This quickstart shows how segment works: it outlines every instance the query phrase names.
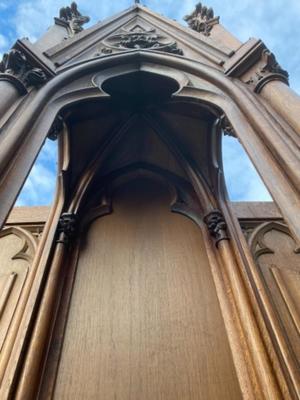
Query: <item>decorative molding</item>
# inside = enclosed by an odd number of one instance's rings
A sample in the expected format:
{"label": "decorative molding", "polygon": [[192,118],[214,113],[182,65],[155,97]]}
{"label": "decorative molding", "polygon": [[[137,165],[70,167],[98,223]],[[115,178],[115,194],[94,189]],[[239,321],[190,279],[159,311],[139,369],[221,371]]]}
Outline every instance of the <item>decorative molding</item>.
{"label": "decorative molding", "polygon": [[223,240],[229,240],[229,238],[227,234],[227,225],[224,217],[220,210],[214,210],[205,215],[205,216],[203,220],[204,222],[207,226],[208,230],[211,235],[215,240],[216,247],[217,245],[218,247],[218,243]]}
{"label": "decorative molding", "polygon": [[58,225],[58,238],[57,243],[69,244],[71,239],[73,238],[76,232],[77,226],[77,215],[73,213],[63,213],[60,218]]}
{"label": "decorative molding", "polygon": [[[37,87],[41,85],[46,82],[48,78],[44,71],[40,68],[34,67],[28,60],[26,56],[21,50],[11,49],[9,52],[4,54],[2,60],[0,64],[0,71],[6,79],[11,80],[14,84],[16,79],[19,83],[19,90],[21,87],[23,94],[27,92],[27,87]],[[1,73],[0,76],[1,79]]]}
{"label": "decorative molding", "polygon": [[[269,222],[265,222],[258,226],[253,230],[251,235],[249,239],[249,245],[251,249],[252,255],[256,261],[261,255],[266,254],[273,254],[276,252],[268,246],[265,242],[265,234],[273,230],[281,232],[285,234],[290,237],[294,241],[295,241],[291,235],[288,226],[280,222],[274,221]],[[300,245],[295,242],[295,246],[294,253],[296,254],[300,254]]]}
{"label": "decorative molding", "polygon": [[78,10],[78,8],[76,2],[72,2],[70,6],[64,7],[60,9],[59,14],[59,18],[55,18],[55,22],[66,24],[67,24],[71,32],[72,36],[82,31],[83,29],[83,25],[91,20],[88,16],[83,16]]}
{"label": "decorative molding", "polygon": [[264,64],[258,68],[246,83],[253,86],[255,92],[259,93],[265,85],[269,82],[273,80],[279,80],[289,85],[289,79],[288,81],[289,76],[288,72],[281,67],[278,63],[274,54],[267,49],[264,49],[262,53],[261,59]]}
{"label": "decorative molding", "polygon": [[37,244],[35,239],[32,233],[26,229],[16,226],[10,226],[6,227],[0,231],[0,239],[10,235],[14,235],[21,239],[21,246],[19,250],[12,258],[12,260],[16,260],[21,259],[26,261],[30,264],[32,262],[37,248]]}
{"label": "decorative molding", "polygon": [[160,34],[154,29],[147,30],[140,26],[141,25],[137,25],[130,30],[125,30],[124,28],[118,33],[111,36],[103,41],[104,47],[94,55],[99,57],[101,54],[110,54],[116,51],[123,51],[132,49],[133,50],[139,49],[148,50],[153,50],[160,51],[173,54],[183,55],[183,51],[178,47],[176,41],[171,41],[166,37]]}
{"label": "decorative molding", "polygon": [[64,120],[59,114],[55,119],[52,125],[48,134],[48,138],[53,141],[57,140],[57,139],[59,135],[62,131],[64,127]]}
{"label": "decorative molding", "polygon": [[214,25],[219,24],[219,17],[215,17],[213,9],[202,5],[201,1],[196,6],[194,11],[189,15],[185,15],[184,19],[188,24],[191,29],[197,32],[202,33],[206,36],[209,36]]}

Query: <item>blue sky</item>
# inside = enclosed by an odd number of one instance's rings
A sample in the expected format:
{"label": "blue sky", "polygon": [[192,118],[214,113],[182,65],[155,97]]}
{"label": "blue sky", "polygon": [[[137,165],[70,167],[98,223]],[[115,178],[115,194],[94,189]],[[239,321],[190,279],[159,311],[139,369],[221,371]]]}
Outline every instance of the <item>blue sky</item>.
{"label": "blue sky", "polygon": [[[261,38],[275,54],[278,61],[290,74],[290,86],[300,94],[300,56],[298,51],[300,35],[300,0],[245,0],[241,1],[207,0],[204,4],[214,8],[215,14],[221,16],[221,22],[226,28],[243,42],[252,37]],[[71,0],[0,0],[0,56],[11,47],[17,38],[28,37],[32,42],[41,36],[52,23],[54,16],[58,16],[58,10],[62,7],[70,4]],[[230,198],[235,201],[270,200],[270,196],[258,176],[237,140],[229,137],[224,137],[224,162],[225,174]],[[53,197],[55,182],[56,143],[47,141],[37,160],[17,202],[18,205],[27,205],[50,204]],[[92,0],[78,0],[77,4],[82,13],[91,17],[90,25],[130,6],[134,2],[127,0],[114,0],[110,1]],[[198,0],[146,0],[141,3],[157,12],[183,23],[182,17],[192,11]]]}

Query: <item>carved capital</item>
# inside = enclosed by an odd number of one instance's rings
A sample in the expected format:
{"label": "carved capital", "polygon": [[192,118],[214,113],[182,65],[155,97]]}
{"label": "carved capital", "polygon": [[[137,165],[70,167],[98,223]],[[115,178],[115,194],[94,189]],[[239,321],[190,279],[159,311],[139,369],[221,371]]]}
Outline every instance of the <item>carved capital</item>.
{"label": "carved capital", "polygon": [[264,49],[262,53],[261,59],[262,63],[246,83],[251,85],[256,93],[259,93],[265,85],[269,82],[273,80],[278,80],[282,81],[287,84],[289,83],[288,79],[289,75],[287,71],[283,69],[278,63],[274,54],[267,49]]}
{"label": "carved capital", "polygon": [[59,14],[59,18],[57,18],[58,21],[67,24],[70,30],[72,36],[82,31],[83,29],[83,25],[91,20],[88,16],[83,16],[78,10],[77,4],[73,1],[70,6],[64,7],[60,9]]}
{"label": "carved capital", "polygon": [[276,60],[274,54],[270,52],[261,40],[250,39],[240,47],[230,59],[228,59],[224,65],[225,75],[239,79],[253,88],[253,90],[258,94],[267,83],[273,80],[279,80],[287,84],[288,84],[288,75],[287,71],[283,70]]}
{"label": "carved capital", "polygon": [[208,230],[211,235],[215,240],[216,247],[218,244],[221,240],[229,240],[229,238],[227,234],[227,227],[226,222],[223,215],[220,210],[213,210],[205,216],[203,220],[204,222],[207,226]]}
{"label": "carved capital", "polygon": [[74,236],[76,232],[77,224],[77,218],[76,214],[72,213],[63,213],[60,218],[58,226],[58,238],[57,243],[69,244],[70,241]]}
{"label": "carved capital", "polygon": [[28,60],[24,53],[19,50],[13,49],[4,54],[2,61],[0,64],[0,72],[5,75],[5,77],[15,83],[16,79],[19,83],[19,88],[21,88],[23,92],[27,93],[27,88],[32,86],[37,87],[46,82],[47,81],[47,77],[45,73],[42,69],[34,67]]}
{"label": "carved capital", "polygon": [[219,17],[214,17],[214,13],[213,9],[202,5],[202,3],[198,3],[195,8],[195,9],[190,15],[186,15],[184,18],[190,28],[200,33],[202,33],[206,36],[209,36],[214,25],[219,24]]}

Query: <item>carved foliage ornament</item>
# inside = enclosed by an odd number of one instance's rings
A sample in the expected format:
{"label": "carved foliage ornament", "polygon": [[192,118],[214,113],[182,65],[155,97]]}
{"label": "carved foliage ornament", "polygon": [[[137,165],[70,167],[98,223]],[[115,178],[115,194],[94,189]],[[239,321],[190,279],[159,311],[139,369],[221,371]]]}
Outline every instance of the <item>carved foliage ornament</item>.
{"label": "carved foliage ornament", "polygon": [[12,49],[8,53],[4,53],[2,62],[0,64],[0,72],[10,75],[18,79],[26,88],[32,86],[38,86],[44,83],[48,79],[45,73],[42,69],[33,67],[33,66],[27,59],[24,53],[16,49]]}
{"label": "carved foliage ornament", "polygon": [[206,36],[209,36],[214,25],[219,24],[219,17],[214,17],[214,13],[213,9],[202,5],[202,3],[198,3],[195,8],[195,10],[191,14],[184,17],[184,19],[188,24],[190,28],[200,33],[202,33]]}
{"label": "carved foliage ornament", "polygon": [[77,3],[73,2],[72,1],[71,6],[64,7],[60,9],[59,16],[59,20],[64,22],[68,24],[73,35],[74,34],[75,34],[82,31],[83,27],[82,26],[86,23],[90,21],[90,18],[87,16],[83,16],[78,10]]}
{"label": "carved foliage ornament", "polygon": [[70,213],[63,213],[60,218],[58,226],[58,238],[57,243],[69,244],[70,241],[74,236],[76,232],[77,224],[77,218],[76,214]]}
{"label": "carved foliage ornament", "polygon": [[223,215],[220,210],[213,210],[204,217],[204,222],[207,226],[208,230],[211,235],[215,240],[216,247],[218,244],[221,240],[228,240],[229,238],[227,234],[227,227],[226,222]]}
{"label": "carved foliage ornament", "polygon": [[272,80],[280,80],[288,84],[288,79],[289,75],[287,71],[281,68],[276,59],[275,55],[267,49],[264,49],[262,53],[262,58],[263,64],[255,73],[246,83],[254,86],[254,91],[259,93],[265,84]]}
{"label": "carved foliage ornament", "polygon": [[119,33],[112,36],[105,40],[104,43],[105,47],[101,49],[101,53],[96,54],[96,56],[102,54],[107,54],[111,53],[115,50],[116,51],[132,49],[148,49],[160,51],[174,54],[183,55],[183,51],[177,47],[177,42],[169,40],[165,37],[159,34],[153,29],[149,30],[145,30],[140,27],[135,27],[135,29],[128,31],[124,29]]}

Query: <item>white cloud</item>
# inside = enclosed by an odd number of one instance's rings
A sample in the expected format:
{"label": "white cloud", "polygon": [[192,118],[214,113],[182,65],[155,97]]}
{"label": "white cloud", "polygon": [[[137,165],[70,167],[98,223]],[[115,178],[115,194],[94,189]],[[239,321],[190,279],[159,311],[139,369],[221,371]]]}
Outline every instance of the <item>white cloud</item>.
{"label": "white cloud", "polygon": [[1,50],[6,48],[8,45],[8,41],[6,37],[4,35],[0,34],[0,48]]}
{"label": "white cloud", "polygon": [[246,153],[238,141],[234,138],[225,136],[223,139],[223,162],[225,178],[230,200],[235,201],[271,201],[272,199],[267,189],[262,181]]}
{"label": "white cloud", "polygon": [[56,183],[57,157],[57,142],[52,142],[47,140],[40,153],[25,183],[16,203],[17,206],[28,205],[48,205],[52,203]]}

